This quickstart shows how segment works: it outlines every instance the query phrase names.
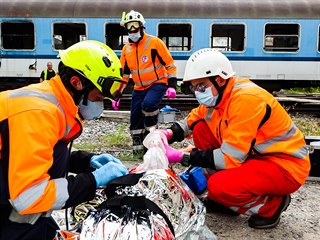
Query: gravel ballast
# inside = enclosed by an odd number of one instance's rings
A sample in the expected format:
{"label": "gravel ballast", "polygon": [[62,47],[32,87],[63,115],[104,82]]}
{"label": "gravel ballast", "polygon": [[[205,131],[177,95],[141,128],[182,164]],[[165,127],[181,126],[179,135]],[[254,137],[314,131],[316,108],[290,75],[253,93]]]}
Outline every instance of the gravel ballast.
{"label": "gravel ballast", "polygon": [[[292,197],[291,203],[286,211],[282,215],[279,225],[273,229],[259,230],[250,228],[247,223],[249,217],[244,215],[236,216],[230,216],[209,212],[207,214],[206,222],[212,231],[217,235],[218,239],[269,239],[303,239],[308,240],[319,239],[320,235],[320,182],[319,178],[310,178],[300,189],[291,195]],[[128,120],[123,118],[119,121],[111,121],[106,118],[102,118],[97,120],[85,121],[85,127],[81,136],[73,142],[75,147],[85,149],[85,146],[91,146],[91,149],[86,149],[98,154],[106,152],[117,156],[121,156],[121,152],[125,151],[130,154],[132,145],[129,133],[129,127]],[[105,147],[101,140],[106,136],[116,134],[119,132],[130,140],[125,141],[122,146],[111,146]],[[122,161],[129,169],[136,166],[142,161]],[[188,141],[184,141],[181,146],[187,145]]]}

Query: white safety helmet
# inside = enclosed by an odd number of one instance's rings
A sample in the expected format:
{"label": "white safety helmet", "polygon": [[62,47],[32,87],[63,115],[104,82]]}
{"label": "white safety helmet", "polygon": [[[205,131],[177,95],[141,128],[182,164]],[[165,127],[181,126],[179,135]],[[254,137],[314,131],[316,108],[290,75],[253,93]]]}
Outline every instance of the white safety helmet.
{"label": "white safety helmet", "polygon": [[121,22],[120,20],[120,25],[126,28],[127,28],[126,25],[131,22],[138,22],[140,23],[140,27],[143,26],[144,26],[145,22],[144,18],[142,14],[136,11],[132,10],[130,12],[126,14],[127,13],[123,12]]}
{"label": "white safety helmet", "polygon": [[206,77],[215,76],[219,76],[223,78],[223,79],[227,79],[235,75],[235,73],[228,58],[223,54],[215,49],[209,48],[204,48],[193,53],[188,60],[186,65],[185,70],[183,82],[193,81],[192,80]]}

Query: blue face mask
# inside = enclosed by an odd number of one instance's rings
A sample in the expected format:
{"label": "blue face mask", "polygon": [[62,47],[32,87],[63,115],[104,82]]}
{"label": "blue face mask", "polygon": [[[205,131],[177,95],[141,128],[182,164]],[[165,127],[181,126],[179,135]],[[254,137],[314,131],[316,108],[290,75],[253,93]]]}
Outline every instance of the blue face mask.
{"label": "blue face mask", "polygon": [[207,87],[204,92],[196,91],[195,90],[195,95],[197,100],[199,103],[204,105],[208,107],[214,107],[216,104],[217,100],[219,96],[220,95],[214,96],[212,93],[211,88],[213,87]]}
{"label": "blue face mask", "polygon": [[98,118],[102,113],[104,109],[104,105],[103,101],[97,101],[93,102],[89,100],[87,100],[87,105],[83,105],[83,100],[81,100],[78,106],[79,110],[79,112],[85,120],[92,120]]}
{"label": "blue face mask", "polygon": [[128,35],[129,39],[133,41],[134,42],[138,42],[141,36],[140,31],[136,32],[138,33],[129,33]]}

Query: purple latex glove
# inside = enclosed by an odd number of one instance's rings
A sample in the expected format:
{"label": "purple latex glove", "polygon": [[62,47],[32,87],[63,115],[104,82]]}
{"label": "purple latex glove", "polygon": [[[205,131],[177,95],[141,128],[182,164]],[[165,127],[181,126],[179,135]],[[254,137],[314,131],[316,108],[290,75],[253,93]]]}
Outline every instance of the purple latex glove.
{"label": "purple latex glove", "polygon": [[179,162],[181,161],[183,156],[183,152],[175,149],[169,146],[164,142],[163,143],[164,147],[166,151],[166,156],[168,159],[169,163],[174,163]]}
{"label": "purple latex glove", "polygon": [[166,95],[168,99],[172,99],[176,98],[176,90],[174,88],[170,87],[166,90]]}
{"label": "purple latex glove", "polygon": [[118,110],[119,108],[120,102],[120,98],[118,101],[112,100],[112,107],[114,110]]}

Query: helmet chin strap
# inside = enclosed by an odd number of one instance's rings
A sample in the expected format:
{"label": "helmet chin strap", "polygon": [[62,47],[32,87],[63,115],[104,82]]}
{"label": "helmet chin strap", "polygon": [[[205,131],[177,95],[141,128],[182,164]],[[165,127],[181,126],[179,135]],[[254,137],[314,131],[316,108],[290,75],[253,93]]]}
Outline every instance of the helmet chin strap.
{"label": "helmet chin strap", "polygon": [[210,80],[214,86],[217,90],[219,95],[216,103],[217,106],[220,102],[222,98],[223,94],[224,91],[228,83],[229,79],[227,79],[225,84],[223,85],[225,86],[220,87],[216,81],[215,80],[217,76],[213,76],[208,78],[210,79]]}

